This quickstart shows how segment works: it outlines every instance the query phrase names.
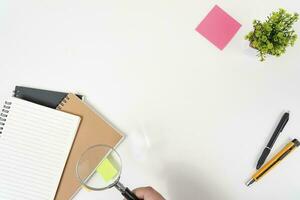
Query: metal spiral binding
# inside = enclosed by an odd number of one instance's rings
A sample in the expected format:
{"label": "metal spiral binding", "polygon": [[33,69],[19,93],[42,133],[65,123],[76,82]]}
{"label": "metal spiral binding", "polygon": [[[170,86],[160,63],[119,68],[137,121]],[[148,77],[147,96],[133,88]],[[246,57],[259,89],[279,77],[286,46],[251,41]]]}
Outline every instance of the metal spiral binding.
{"label": "metal spiral binding", "polygon": [[68,100],[70,100],[69,96],[67,95],[62,101],[59,105],[58,107],[57,105],[57,109],[59,110],[63,109],[62,108],[65,104],[65,102],[66,104]]}
{"label": "metal spiral binding", "polygon": [[1,135],[4,128],[4,127],[6,120],[7,117],[10,109],[11,107],[12,102],[5,101],[5,102],[0,114],[0,135]]}

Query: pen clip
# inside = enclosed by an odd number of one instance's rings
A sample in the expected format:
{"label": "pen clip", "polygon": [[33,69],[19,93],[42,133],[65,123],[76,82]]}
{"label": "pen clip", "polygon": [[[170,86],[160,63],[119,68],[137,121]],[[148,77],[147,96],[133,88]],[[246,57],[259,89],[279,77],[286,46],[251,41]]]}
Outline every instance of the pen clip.
{"label": "pen clip", "polygon": [[283,154],[278,160],[283,160],[292,150],[292,148],[290,149]]}

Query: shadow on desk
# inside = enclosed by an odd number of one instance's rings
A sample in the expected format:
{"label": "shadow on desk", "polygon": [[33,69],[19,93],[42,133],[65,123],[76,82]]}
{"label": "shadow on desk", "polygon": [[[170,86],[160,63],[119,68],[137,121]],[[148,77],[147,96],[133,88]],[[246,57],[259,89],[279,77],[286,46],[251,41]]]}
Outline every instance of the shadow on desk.
{"label": "shadow on desk", "polygon": [[212,200],[228,199],[225,193],[223,195],[222,191],[216,186],[219,185],[208,180],[209,175],[202,175],[204,176],[199,175],[199,169],[194,168],[189,166],[185,166],[180,163],[173,163],[172,165],[168,166],[165,170],[164,174],[167,180],[167,187],[170,199],[175,200],[186,200],[190,199],[191,200],[195,199]]}

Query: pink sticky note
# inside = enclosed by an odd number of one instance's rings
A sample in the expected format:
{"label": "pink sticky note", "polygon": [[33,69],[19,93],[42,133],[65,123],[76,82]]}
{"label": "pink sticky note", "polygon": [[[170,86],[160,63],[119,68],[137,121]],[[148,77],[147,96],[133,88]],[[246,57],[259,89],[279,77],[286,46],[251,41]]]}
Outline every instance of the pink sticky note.
{"label": "pink sticky note", "polygon": [[216,4],[213,8],[197,27],[196,30],[198,32],[202,35],[217,47],[222,51],[225,47],[230,41],[242,25],[239,23],[218,6]]}

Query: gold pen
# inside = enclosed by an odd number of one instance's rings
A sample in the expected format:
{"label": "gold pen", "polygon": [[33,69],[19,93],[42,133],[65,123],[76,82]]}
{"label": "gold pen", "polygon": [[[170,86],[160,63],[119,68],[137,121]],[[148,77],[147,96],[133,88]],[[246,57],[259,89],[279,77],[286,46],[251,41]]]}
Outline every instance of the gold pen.
{"label": "gold pen", "polygon": [[259,169],[256,173],[252,175],[251,179],[245,184],[248,186],[249,186],[255,182],[256,182],[259,180],[281,161],[290,153],[300,145],[300,142],[296,139],[295,139],[290,142],[278,153],[269,161]]}

